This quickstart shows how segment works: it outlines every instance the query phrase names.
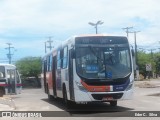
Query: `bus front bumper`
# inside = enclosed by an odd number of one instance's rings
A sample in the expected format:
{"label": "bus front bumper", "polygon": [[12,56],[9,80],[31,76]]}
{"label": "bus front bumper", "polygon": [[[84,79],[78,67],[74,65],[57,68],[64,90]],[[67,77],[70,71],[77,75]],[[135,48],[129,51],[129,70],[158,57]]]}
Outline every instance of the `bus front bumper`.
{"label": "bus front bumper", "polygon": [[127,100],[132,99],[133,95],[133,89],[131,89],[127,91],[111,92],[91,92],[83,91],[75,89],[75,102],[87,102],[100,101],[104,102],[107,101],[122,100]]}

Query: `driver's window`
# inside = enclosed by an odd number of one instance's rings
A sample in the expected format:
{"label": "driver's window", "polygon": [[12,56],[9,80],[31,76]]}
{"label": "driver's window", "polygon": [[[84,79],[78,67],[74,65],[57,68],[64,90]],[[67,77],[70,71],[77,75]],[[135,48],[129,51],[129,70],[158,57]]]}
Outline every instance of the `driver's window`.
{"label": "driver's window", "polygon": [[123,66],[129,67],[130,66],[129,59],[129,54],[127,50],[122,50],[124,51],[120,51],[119,56],[119,60],[120,64],[125,65]]}

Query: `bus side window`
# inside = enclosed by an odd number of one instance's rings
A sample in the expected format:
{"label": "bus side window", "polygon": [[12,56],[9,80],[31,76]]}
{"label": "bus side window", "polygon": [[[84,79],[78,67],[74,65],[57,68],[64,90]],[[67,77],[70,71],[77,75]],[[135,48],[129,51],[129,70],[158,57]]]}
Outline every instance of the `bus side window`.
{"label": "bus side window", "polygon": [[61,67],[61,60],[60,51],[59,49],[57,56],[57,69],[60,69]]}
{"label": "bus side window", "polygon": [[49,67],[49,71],[52,71],[52,63],[53,59],[51,54],[50,56],[50,60]]}
{"label": "bus side window", "polygon": [[67,61],[68,57],[68,47],[66,47],[68,46],[64,47],[63,54],[62,60],[63,58],[62,67],[63,69],[67,68],[68,59]]}
{"label": "bus side window", "polygon": [[47,57],[47,70],[48,72],[52,70],[52,55],[48,56]]}
{"label": "bus side window", "polygon": [[49,70],[50,66],[49,68],[50,64],[50,58],[51,57],[47,56],[47,71],[49,71]]}

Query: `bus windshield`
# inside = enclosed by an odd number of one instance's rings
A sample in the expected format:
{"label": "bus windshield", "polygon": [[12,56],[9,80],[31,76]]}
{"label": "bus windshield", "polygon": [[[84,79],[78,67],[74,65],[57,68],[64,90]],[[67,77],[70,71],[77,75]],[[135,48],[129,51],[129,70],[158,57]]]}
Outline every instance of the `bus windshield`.
{"label": "bus windshield", "polygon": [[76,48],[76,66],[77,74],[82,77],[88,79],[114,79],[123,78],[127,76],[131,73],[131,62],[129,48],[128,46],[120,46],[122,47],[111,46],[105,47],[107,46],[97,46],[93,45],[95,46],[80,46]]}

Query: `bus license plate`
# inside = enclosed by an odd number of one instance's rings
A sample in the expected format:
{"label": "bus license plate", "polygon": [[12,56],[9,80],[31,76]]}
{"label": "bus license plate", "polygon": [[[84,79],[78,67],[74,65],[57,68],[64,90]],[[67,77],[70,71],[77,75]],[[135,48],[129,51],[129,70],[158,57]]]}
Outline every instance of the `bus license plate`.
{"label": "bus license plate", "polygon": [[101,100],[108,101],[113,100],[113,97],[103,97],[103,99]]}

